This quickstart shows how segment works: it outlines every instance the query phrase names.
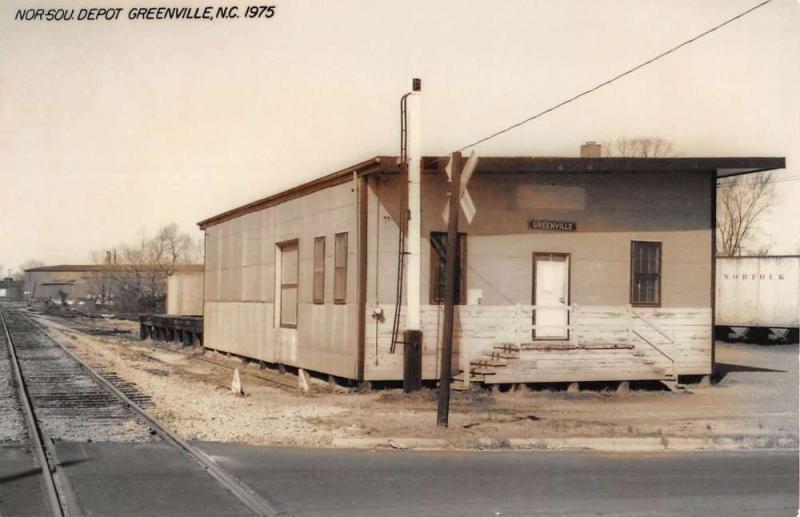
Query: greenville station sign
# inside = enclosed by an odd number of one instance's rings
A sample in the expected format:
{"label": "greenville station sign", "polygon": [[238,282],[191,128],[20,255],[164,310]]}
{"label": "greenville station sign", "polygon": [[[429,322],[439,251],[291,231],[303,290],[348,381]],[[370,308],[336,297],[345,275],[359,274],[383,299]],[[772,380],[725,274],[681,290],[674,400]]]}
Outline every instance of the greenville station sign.
{"label": "greenville station sign", "polygon": [[542,220],[536,219],[528,219],[528,229],[531,230],[558,231],[576,231],[576,222],[572,221]]}

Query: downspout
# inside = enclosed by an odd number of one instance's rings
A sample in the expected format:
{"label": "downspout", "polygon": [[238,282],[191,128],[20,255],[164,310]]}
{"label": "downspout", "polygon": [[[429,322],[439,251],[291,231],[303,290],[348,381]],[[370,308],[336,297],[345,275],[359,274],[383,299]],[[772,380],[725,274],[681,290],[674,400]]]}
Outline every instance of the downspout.
{"label": "downspout", "polygon": [[207,236],[208,238],[207,230],[203,229],[203,235],[204,233],[203,242],[203,298],[202,313],[204,324],[204,336],[205,334],[205,315],[206,313],[205,308],[207,300],[208,273],[207,262]]}
{"label": "downspout", "polygon": [[717,249],[716,251],[717,239],[716,233],[717,231],[716,209],[717,201],[717,171],[713,170],[710,175],[711,199],[711,212],[710,216],[711,228],[711,277],[710,281],[711,309],[711,359],[710,372],[713,377],[715,373],[716,347],[716,261]]}
{"label": "downspout", "polygon": [[358,341],[357,360],[355,376],[357,381],[363,381],[365,375],[366,329],[367,278],[367,248],[368,232],[367,223],[368,213],[367,196],[368,192],[367,181],[368,175],[360,175],[354,170],[353,175],[354,188],[356,195],[357,219],[357,249],[358,267],[357,280],[358,298],[357,331]]}

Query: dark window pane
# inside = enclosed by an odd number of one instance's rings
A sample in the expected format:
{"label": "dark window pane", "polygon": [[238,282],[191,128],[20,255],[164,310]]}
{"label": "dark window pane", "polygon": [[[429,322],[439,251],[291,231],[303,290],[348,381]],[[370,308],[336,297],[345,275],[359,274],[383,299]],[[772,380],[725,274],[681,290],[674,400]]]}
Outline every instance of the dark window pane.
{"label": "dark window pane", "polygon": [[314,242],[313,298],[314,303],[324,303],[324,290],[325,268],[325,237],[317,237]]}
{"label": "dark window pane", "polygon": [[280,257],[280,269],[281,273],[280,286],[280,309],[279,322],[281,326],[295,327],[297,323],[298,283],[298,244],[295,240],[294,242],[283,243],[279,245]]}
{"label": "dark window pane", "polygon": [[631,304],[660,305],[660,294],[659,290],[661,270],[661,242],[647,242],[633,241],[631,256]]}
{"label": "dark window pane", "polygon": [[[430,236],[431,248],[431,274],[430,278],[431,286],[431,304],[443,304],[445,300],[445,283],[447,236],[447,232],[431,232]],[[463,286],[463,272],[465,268],[466,250],[466,235],[458,234],[458,240],[456,261],[455,282],[455,300],[458,305],[464,302],[462,294]]]}
{"label": "dark window pane", "polygon": [[335,239],[334,262],[334,302],[339,303],[346,303],[347,289],[347,275],[348,233],[341,233],[336,235]]}

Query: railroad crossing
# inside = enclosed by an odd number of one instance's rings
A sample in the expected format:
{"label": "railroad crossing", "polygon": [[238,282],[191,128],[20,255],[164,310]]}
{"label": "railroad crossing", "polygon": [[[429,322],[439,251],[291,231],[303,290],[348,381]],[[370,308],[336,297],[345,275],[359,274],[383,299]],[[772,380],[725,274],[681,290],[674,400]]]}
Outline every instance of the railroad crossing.
{"label": "railroad crossing", "polygon": [[3,506],[12,506],[13,514],[67,516],[118,514],[122,507],[139,515],[279,515],[276,507],[218,465],[210,456],[175,435],[144,411],[150,399],[111,372],[93,368],[69,349],[50,337],[45,330],[20,310],[3,305],[0,314],[0,429],[0,516],[11,511]]}

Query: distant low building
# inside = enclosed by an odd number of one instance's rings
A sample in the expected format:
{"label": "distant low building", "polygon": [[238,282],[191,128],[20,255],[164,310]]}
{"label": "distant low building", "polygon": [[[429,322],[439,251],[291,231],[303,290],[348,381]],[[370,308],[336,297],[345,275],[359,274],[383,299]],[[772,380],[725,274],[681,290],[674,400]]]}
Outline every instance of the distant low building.
{"label": "distant low building", "polygon": [[153,266],[133,266],[118,264],[105,265],[89,264],[72,264],[37,267],[25,270],[24,291],[24,299],[31,301],[46,301],[89,308],[96,305],[106,306],[116,304],[123,292],[138,280],[143,284],[151,284],[157,281],[157,286],[147,285],[148,289],[166,293],[166,278],[170,272],[202,273],[203,265],[173,265],[162,275],[152,274],[156,270],[166,269]]}
{"label": "distant low building", "polygon": [[169,276],[167,287],[167,298],[166,313],[170,315],[191,316],[201,316],[203,312],[204,280],[204,272],[202,267],[197,270],[175,272],[175,273]]}
{"label": "distant low building", "polygon": [[20,280],[15,280],[9,277],[0,281],[0,301],[23,301],[23,290],[24,282]]}

